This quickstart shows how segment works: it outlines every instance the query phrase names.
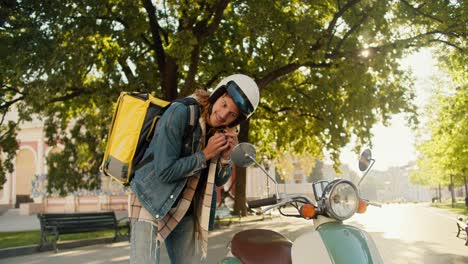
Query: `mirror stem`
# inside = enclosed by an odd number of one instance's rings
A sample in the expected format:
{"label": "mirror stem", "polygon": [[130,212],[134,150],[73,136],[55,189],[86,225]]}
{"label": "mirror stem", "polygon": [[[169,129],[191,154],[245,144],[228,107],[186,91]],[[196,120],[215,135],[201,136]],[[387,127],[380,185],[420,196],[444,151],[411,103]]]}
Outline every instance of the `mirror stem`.
{"label": "mirror stem", "polygon": [[371,162],[367,170],[366,170],[358,183],[358,187],[359,187],[362,181],[363,181],[367,174],[371,169],[375,162],[375,160],[374,159],[370,159]]}
{"label": "mirror stem", "polygon": [[275,184],[276,199],[279,199],[278,185],[275,179],[271,177],[268,173],[264,168],[264,167],[257,162],[255,158],[254,158],[250,155],[249,154],[245,154],[246,157],[250,159],[266,174],[268,178],[272,180]]}

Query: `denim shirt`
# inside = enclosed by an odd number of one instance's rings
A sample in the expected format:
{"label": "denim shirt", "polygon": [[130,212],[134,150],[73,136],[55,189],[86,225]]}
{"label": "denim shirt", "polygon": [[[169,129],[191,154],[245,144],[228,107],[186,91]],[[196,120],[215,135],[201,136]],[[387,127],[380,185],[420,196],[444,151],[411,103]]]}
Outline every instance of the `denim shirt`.
{"label": "denim shirt", "polygon": [[[131,183],[131,189],[148,212],[152,214],[157,220],[161,220],[171,208],[184,188],[188,177],[200,174],[201,170],[207,167],[207,163],[203,152],[201,151],[204,146],[204,142],[202,142],[202,134],[204,130],[205,122],[200,119],[200,124],[195,127],[192,138],[191,144],[184,145],[184,135],[188,125],[188,107],[182,103],[174,102],[161,117],[156,126],[153,138],[149,146],[144,155],[143,159],[152,154],[154,159],[135,172],[135,176]],[[232,169],[231,164],[223,167],[219,166],[216,174],[215,181],[216,185],[222,185],[229,179]]]}

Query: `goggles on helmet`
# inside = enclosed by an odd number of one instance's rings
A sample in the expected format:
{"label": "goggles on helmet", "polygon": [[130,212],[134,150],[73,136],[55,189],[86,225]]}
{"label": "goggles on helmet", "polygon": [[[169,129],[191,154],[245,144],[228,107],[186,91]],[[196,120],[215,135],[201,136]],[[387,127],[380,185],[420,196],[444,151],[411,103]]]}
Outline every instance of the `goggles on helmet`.
{"label": "goggles on helmet", "polygon": [[226,90],[229,95],[233,100],[243,115],[247,118],[254,112],[254,108],[251,103],[250,101],[239,86],[233,81],[229,81],[226,85]]}

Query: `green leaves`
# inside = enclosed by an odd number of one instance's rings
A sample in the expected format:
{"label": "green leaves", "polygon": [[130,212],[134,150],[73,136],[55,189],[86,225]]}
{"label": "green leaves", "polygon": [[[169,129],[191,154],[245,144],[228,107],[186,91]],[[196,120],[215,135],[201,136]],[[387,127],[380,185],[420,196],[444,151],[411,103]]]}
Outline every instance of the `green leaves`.
{"label": "green leaves", "polygon": [[0,185],[3,185],[6,181],[6,173],[9,172],[9,173],[13,172],[14,168],[12,161],[13,161],[16,154],[16,150],[18,149],[19,145],[16,140],[17,132],[17,127],[15,123],[10,121],[5,125],[0,125],[0,154],[4,154],[5,159],[0,155]]}
{"label": "green leaves", "polygon": [[[301,1],[293,0],[275,1],[231,1],[221,0],[199,1],[69,1],[47,2],[26,0],[12,3],[1,3],[0,43],[0,111],[8,111],[13,104],[18,104],[20,119],[28,119],[34,112],[44,117],[47,139],[50,144],[62,143],[65,151],[49,159],[49,166],[56,161],[51,177],[59,182],[50,186],[64,192],[75,190],[77,185],[91,187],[98,180],[95,161],[100,159],[114,103],[121,91],[147,91],[168,100],[191,94],[196,88],[213,89],[221,78],[233,73],[243,73],[252,76],[259,84],[261,91],[260,107],[251,121],[250,141],[261,144],[260,151],[273,158],[286,151],[320,157],[326,148],[338,167],[340,149],[348,143],[352,135],[357,136],[357,145],[367,143],[371,138],[370,129],[376,122],[388,120],[393,113],[407,112],[412,123],[416,123],[411,76],[399,69],[398,59],[418,47],[440,44],[455,51],[446,55],[445,60],[458,65],[466,65],[466,55],[459,50],[466,48],[466,17],[460,2],[433,1],[418,5],[404,1]],[[60,182],[60,171],[72,176]],[[80,175],[89,175],[87,180],[77,181]],[[15,153],[12,147],[7,153]]]}
{"label": "green leaves", "polygon": [[427,114],[430,118],[427,127],[427,131],[430,137],[422,142],[418,147],[420,155],[418,162],[418,166],[422,172],[412,175],[412,181],[428,185],[434,185],[438,183],[448,184],[451,176],[455,176],[456,183],[461,184],[466,176],[468,160],[468,135],[466,132],[468,128],[468,85],[465,83],[458,87],[449,90],[449,94],[444,95],[440,93],[434,97],[434,101],[427,110]]}

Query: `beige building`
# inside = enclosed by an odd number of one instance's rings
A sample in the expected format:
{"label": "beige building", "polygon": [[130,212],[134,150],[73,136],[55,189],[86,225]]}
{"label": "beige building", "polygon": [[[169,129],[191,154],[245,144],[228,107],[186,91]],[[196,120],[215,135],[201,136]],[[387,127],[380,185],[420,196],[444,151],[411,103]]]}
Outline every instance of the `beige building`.
{"label": "beige building", "polygon": [[[42,182],[41,179],[47,173],[46,158],[49,154],[56,151],[60,151],[60,147],[50,147],[45,142],[43,127],[43,122],[35,118],[33,121],[22,124],[21,129],[18,134],[18,138],[20,145],[16,155],[13,161],[14,169],[13,173],[7,173],[7,180],[0,192],[0,204],[10,207],[17,207],[22,202],[32,202],[33,182],[35,179],[37,183]],[[6,117],[6,121],[16,121],[18,118],[16,111],[11,111]],[[43,187],[43,183],[41,186],[35,185],[36,191],[41,192]]]}
{"label": "beige building", "polygon": [[[53,153],[59,152],[63,149],[62,145],[52,147],[47,145],[45,137],[43,121],[33,117],[33,121],[22,123],[17,137],[20,146],[13,161],[14,169],[13,173],[7,173],[6,182],[0,192],[0,206],[4,207],[13,208],[23,207],[27,214],[40,211],[45,212],[86,211],[90,211],[111,209],[124,210],[126,207],[126,197],[124,189],[117,183],[112,181],[107,177],[102,177],[102,189],[96,192],[90,192],[84,191],[77,194],[71,194],[66,197],[46,197],[46,189],[47,181],[46,177],[48,170],[46,162],[46,158]],[[6,117],[6,122],[19,120],[17,112],[13,110]]]}

